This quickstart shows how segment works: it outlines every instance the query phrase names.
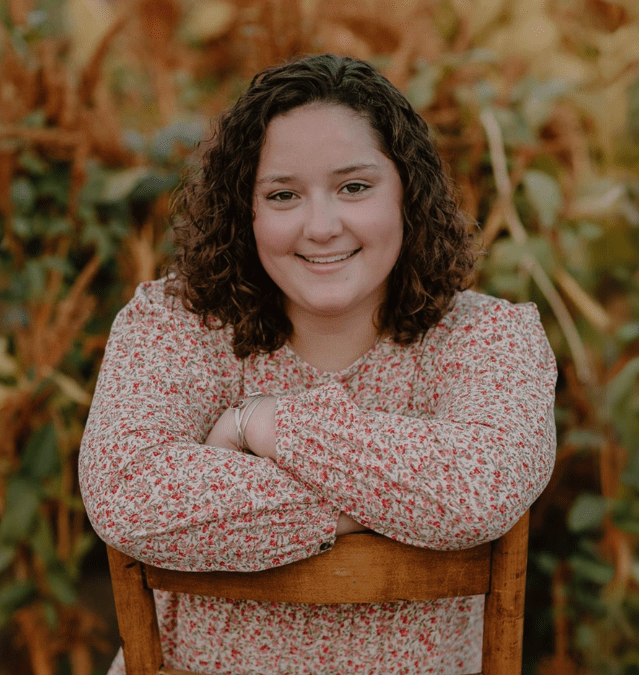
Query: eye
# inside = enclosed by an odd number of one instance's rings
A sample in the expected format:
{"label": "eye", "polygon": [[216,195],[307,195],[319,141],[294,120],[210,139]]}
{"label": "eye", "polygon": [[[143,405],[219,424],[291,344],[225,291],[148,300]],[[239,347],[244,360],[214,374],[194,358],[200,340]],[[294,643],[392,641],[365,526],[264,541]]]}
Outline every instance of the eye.
{"label": "eye", "polygon": [[353,195],[361,193],[369,189],[370,186],[366,184],[357,182],[349,183],[342,188],[341,191],[347,194]]}
{"label": "eye", "polygon": [[295,198],[296,195],[290,191],[282,191],[269,195],[266,199],[279,202],[286,202],[290,201]]}

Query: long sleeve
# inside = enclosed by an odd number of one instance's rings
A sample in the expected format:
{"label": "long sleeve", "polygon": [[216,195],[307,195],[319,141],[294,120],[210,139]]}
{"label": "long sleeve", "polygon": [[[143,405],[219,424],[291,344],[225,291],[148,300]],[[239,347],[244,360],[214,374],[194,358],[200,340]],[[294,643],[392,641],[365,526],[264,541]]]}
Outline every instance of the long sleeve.
{"label": "long sleeve", "polygon": [[318,553],[334,540],[339,509],[272,462],[231,450],[202,445],[218,416],[240,393],[240,366],[230,352],[222,330],[209,330],[195,317],[182,310],[179,302],[164,298],[160,282],[141,285],[132,301],[119,313],[111,332],[82,443],[79,464],[81,490],[89,518],[98,535],[108,543],[134,557],[164,567],[195,570],[228,569],[247,571],[280,565]]}
{"label": "long sleeve", "polygon": [[497,538],[511,527],[542,491],[551,476],[555,453],[555,432],[553,408],[556,371],[554,359],[533,305],[513,305],[475,294],[463,294],[467,298],[426,336],[421,355],[421,370],[406,414],[396,414],[358,407],[339,384],[329,384],[279,399],[276,420],[278,465],[367,527],[405,543],[439,549],[464,548]]}

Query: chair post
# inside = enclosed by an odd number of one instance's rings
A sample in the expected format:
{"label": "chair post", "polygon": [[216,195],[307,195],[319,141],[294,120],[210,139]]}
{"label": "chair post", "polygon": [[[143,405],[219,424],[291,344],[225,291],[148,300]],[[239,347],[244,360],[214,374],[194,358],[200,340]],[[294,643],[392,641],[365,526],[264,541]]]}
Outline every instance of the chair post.
{"label": "chair post", "polygon": [[525,597],[529,512],[526,512],[511,530],[493,543],[491,570],[491,590],[486,596],[485,603],[482,670],[485,675],[520,675],[522,666],[523,634],[523,620]]}
{"label": "chair post", "polygon": [[[107,545],[107,550],[117,615],[127,675],[157,675],[163,660],[156,609],[152,590],[147,587],[144,581],[142,563]],[[121,636],[127,636],[126,640]]]}

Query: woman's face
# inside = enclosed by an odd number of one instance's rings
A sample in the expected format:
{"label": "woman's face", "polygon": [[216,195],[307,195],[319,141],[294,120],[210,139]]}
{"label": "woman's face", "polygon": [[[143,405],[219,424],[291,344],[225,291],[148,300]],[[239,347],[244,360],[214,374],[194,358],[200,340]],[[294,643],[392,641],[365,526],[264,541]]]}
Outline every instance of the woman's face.
{"label": "woman's face", "polygon": [[304,315],[347,318],[354,313],[370,313],[371,318],[385,298],[388,277],[398,257],[402,242],[402,184],[394,163],[382,153],[370,124],[348,108],[334,105],[307,105],[273,119],[269,124],[258,167],[254,199],[254,230],[259,257],[266,271],[285,295],[287,313],[293,324]]}

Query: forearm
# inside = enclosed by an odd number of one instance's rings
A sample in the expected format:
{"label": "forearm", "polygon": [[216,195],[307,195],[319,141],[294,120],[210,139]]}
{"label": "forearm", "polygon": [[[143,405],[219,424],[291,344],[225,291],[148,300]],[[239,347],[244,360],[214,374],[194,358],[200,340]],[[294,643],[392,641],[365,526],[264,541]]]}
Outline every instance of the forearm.
{"label": "forearm", "polygon": [[[283,399],[278,417],[278,464],[320,495],[328,498],[351,517],[366,527],[403,542],[430,548],[462,548],[498,537],[509,528],[536,498],[549,479],[554,459],[554,423],[550,407],[532,424],[489,424],[490,405],[457,421],[437,419],[427,420],[365,412],[340,397],[336,388],[322,395]],[[294,414],[294,426],[288,426]]]}
{"label": "forearm", "polygon": [[376,531],[403,542],[431,548],[462,548],[503,535],[541,492],[550,478],[555,458],[554,391],[556,372],[554,359],[534,307],[514,306],[486,299],[469,298],[474,302],[443,322],[427,336],[421,352],[407,350],[406,359],[415,370],[408,399],[403,388],[389,388],[390,399],[362,409],[339,385],[326,385],[278,399],[276,419],[277,464],[322,496],[332,501],[353,519]]}
{"label": "forearm", "polygon": [[[258,401],[245,400],[239,404],[237,408],[232,408],[226,411],[209,434],[206,441],[207,445],[213,445],[229,446],[240,451],[237,445],[243,438],[245,447],[255,456],[268,460],[276,461],[276,447],[275,418],[277,397],[265,396]],[[367,529],[346,514],[341,512],[337,524],[336,535],[346,534],[354,532],[363,531]]]}
{"label": "forearm", "polygon": [[108,444],[89,435],[83,445],[80,464],[80,479],[87,512],[96,531],[106,542],[136,558],[160,566],[198,571],[221,569],[249,571],[280,565],[319,553],[322,545],[333,544],[339,509],[311,491],[271,462],[230,450],[182,442],[171,442],[134,448],[130,438]]}
{"label": "forearm", "polygon": [[197,319],[188,315],[175,316],[164,304],[159,288],[139,289],[134,299],[118,316],[112,330],[81,447],[79,466],[82,493],[88,514],[98,534],[110,544],[135,557],[159,565],[184,569],[257,569],[286,563],[318,552],[320,545],[333,542],[340,510],[269,461],[220,447],[202,445],[212,424],[228,406],[239,389],[239,379],[235,382],[233,364],[224,356],[225,342],[216,352],[216,332],[197,336]]}

